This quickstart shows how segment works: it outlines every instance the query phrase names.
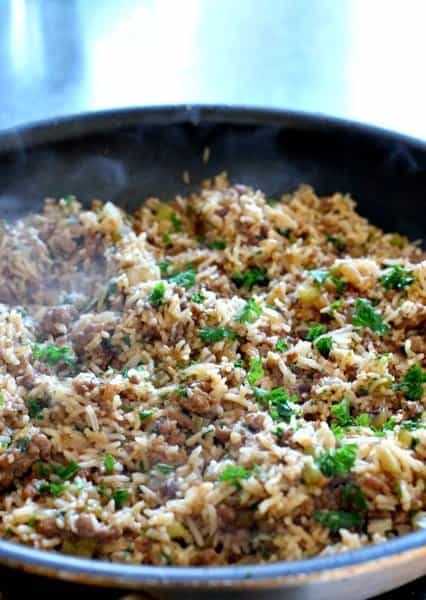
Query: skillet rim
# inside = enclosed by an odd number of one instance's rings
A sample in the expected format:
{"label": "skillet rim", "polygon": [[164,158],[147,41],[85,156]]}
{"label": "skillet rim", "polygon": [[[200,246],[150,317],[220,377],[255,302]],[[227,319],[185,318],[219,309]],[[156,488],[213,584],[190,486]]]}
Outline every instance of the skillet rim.
{"label": "skillet rim", "polygon": [[[160,587],[183,586],[193,587],[228,586],[246,587],[252,585],[273,587],[293,583],[300,579],[305,580],[346,576],[353,569],[362,568],[366,571],[399,559],[410,560],[410,555],[421,553],[426,559],[426,531],[419,531],[386,542],[339,554],[287,562],[217,567],[184,567],[136,565],[78,558],[44,550],[39,550],[0,539],[0,563],[21,568],[30,572],[97,585],[134,586],[141,584]],[[419,139],[369,124],[319,114],[250,106],[178,104],[162,106],[132,107],[88,112],[34,122],[0,131],[0,155],[17,152],[26,148],[109,132],[141,123],[162,125],[187,123],[195,125],[206,123],[267,126],[275,125],[317,131],[333,131],[340,134],[357,133],[369,138],[403,143],[426,156],[426,140]]]}

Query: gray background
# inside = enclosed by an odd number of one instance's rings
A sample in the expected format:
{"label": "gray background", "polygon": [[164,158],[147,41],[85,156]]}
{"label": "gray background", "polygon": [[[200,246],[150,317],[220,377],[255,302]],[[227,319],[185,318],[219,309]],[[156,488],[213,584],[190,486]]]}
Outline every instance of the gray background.
{"label": "gray background", "polygon": [[0,0],[0,128],[8,128],[35,120],[114,107],[182,103],[220,103],[287,108],[360,120],[400,131],[421,138],[426,138],[426,71],[426,0],[133,0]]}

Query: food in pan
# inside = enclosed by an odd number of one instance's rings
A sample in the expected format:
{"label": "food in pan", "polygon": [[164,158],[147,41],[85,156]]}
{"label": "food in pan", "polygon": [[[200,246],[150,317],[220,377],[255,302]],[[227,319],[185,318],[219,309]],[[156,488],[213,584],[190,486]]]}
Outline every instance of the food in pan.
{"label": "food in pan", "polygon": [[167,203],[151,197],[132,215],[111,204],[95,201],[88,211],[72,196],[46,201],[44,211],[0,228],[0,537],[43,549],[122,562],[162,565],[218,565],[298,559],[342,551],[387,540],[425,526],[426,260],[422,249],[398,234],[384,233],[357,214],[353,200],[341,194],[320,198],[307,186],[276,200],[243,185],[230,185],[224,174],[204,183],[199,192]]}

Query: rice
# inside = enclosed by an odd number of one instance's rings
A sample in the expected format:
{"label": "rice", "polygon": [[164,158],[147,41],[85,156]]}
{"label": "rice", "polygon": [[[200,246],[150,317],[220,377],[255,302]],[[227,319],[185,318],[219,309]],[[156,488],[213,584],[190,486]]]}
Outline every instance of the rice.
{"label": "rice", "polygon": [[[396,234],[386,234],[359,216],[350,197],[339,194],[321,198],[306,186],[278,201],[267,199],[261,191],[229,183],[225,174],[203,184],[198,192],[168,203],[150,197],[132,216],[111,203],[93,202],[91,209],[84,209],[73,196],[46,201],[44,211],[13,223],[1,223],[0,236],[0,537],[37,548],[130,563],[189,565],[220,565],[297,559],[348,550],[392,538],[425,526],[426,256],[419,246]],[[201,159],[207,163],[210,150],[206,148]]]}

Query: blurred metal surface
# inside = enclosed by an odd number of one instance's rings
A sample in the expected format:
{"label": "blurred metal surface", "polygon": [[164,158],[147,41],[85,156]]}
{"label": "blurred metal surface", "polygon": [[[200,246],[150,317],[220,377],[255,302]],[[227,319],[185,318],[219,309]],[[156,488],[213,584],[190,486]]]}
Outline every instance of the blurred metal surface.
{"label": "blurred metal surface", "polygon": [[426,3],[422,0],[389,1],[383,0],[252,0],[101,0],[3,0],[0,5],[0,128],[7,128],[32,121],[75,113],[116,107],[181,103],[212,103],[276,107],[328,114],[372,123],[426,139],[426,80],[424,76]]}

